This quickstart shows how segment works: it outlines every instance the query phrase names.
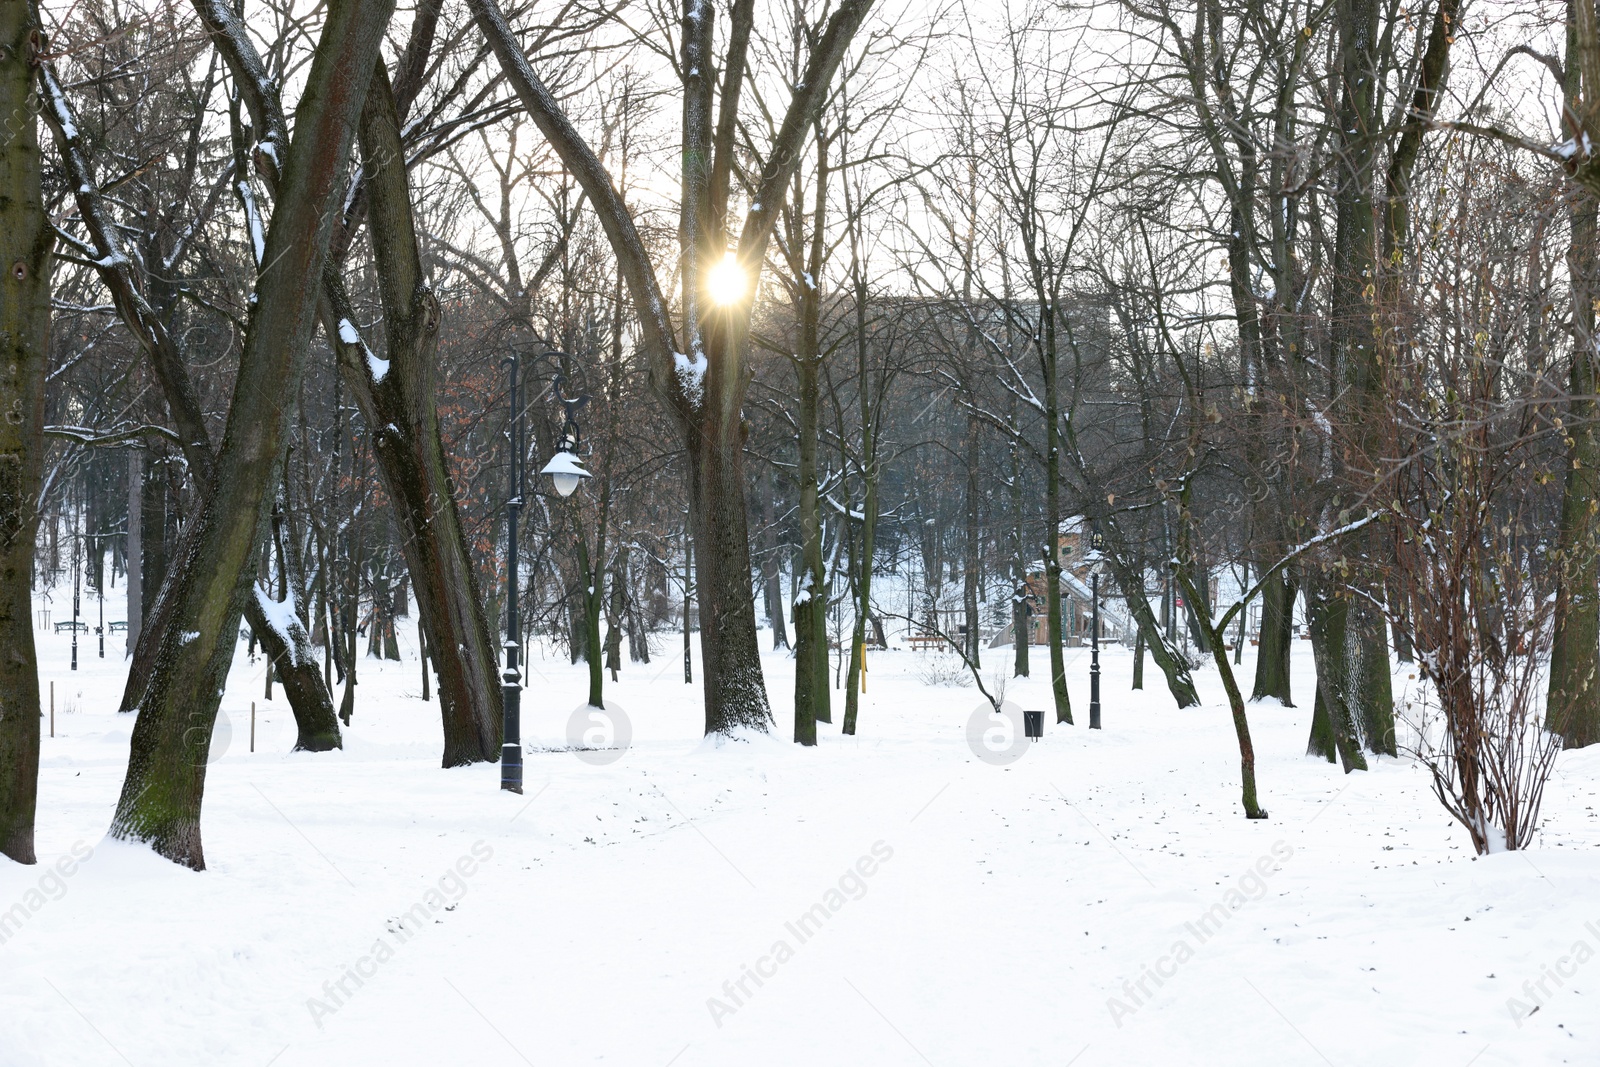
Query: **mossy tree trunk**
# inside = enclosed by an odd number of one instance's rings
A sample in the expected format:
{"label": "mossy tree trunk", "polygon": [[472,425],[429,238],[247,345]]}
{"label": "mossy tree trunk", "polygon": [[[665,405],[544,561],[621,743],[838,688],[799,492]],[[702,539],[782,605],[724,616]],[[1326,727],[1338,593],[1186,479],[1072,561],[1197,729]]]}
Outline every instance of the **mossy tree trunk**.
{"label": "mossy tree trunk", "polygon": [[36,3],[13,1],[0,6],[0,114],[10,115],[0,153],[0,359],[0,570],[0,776],[0,853],[21,864],[35,863],[34,830],[40,750],[40,698],[31,601],[33,559],[43,458],[44,396],[50,322],[50,263],[54,238],[44,209],[41,188],[41,154],[32,104],[35,66],[44,44]]}

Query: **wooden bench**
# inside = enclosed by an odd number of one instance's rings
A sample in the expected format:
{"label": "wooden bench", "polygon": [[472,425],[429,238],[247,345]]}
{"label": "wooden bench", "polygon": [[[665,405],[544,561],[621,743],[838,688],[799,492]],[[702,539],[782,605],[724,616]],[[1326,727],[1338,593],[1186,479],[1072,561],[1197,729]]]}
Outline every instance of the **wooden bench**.
{"label": "wooden bench", "polygon": [[87,623],[81,622],[64,621],[54,623],[55,632],[59,634],[64,630],[76,630],[83,633],[88,633],[90,628]]}
{"label": "wooden bench", "polygon": [[909,646],[914,650],[937,649],[946,647],[948,643],[944,638],[938,635],[919,634],[909,637]]}
{"label": "wooden bench", "polygon": [[113,621],[107,624],[108,631],[112,633],[121,632],[125,632],[129,629],[126,621]]}

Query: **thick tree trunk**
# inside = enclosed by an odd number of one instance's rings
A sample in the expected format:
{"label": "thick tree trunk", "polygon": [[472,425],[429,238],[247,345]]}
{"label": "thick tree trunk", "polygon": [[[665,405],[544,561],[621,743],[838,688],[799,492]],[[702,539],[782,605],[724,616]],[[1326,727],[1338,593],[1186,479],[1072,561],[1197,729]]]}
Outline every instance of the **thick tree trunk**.
{"label": "thick tree trunk", "polygon": [[12,132],[0,146],[0,348],[0,468],[0,799],[0,853],[19,863],[35,864],[34,832],[40,750],[40,698],[31,601],[33,560],[43,462],[44,401],[50,322],[50,259],[54,238],[44,210],[41,189],[41,153],[31,104],[37,55],[44,44],[35,2],[0,4],[0,112],[11,117],[6,128]]}
{"label": "thick tree trunk", "polygon": [[1346,695],[1349,682],[1345,673],[1351,660],[1346,648],[1352,636],[1348,630],[1348,599],[1333,593],[1320,578],[1305,582],[1307,617],[1317,676],[1317,702],[1314,708],[1307,753],[1333,761],[1336,755],[1342,760],[1346,772],[1368,769],[1357,733],[1356,718]]}
{"label": "thick tree trunk", "polygon": [[211,732],[234,651],[242,610],[250,592],[253,557],[261,542],[269,493],[280,470],[289,409],[278,400],[298,387],[315,322],[316,288],[358,117],[392,7],[392,0],[333,0],[308,75],[266,245],[265,262],[273,265],[259,283],[245,338],[212,493],[191,522],[196,532],[168,587],[176,606],[139,706],[131,740],[129,765],[111,831],[114,837],[145,842],[163,856],[196,869],[205,868],[199,821]]}
{"label": "thick tree trunk", "polygon": [[1268,579],[1262,590],[1262,606],[1259,643],[1252,700],[1277,699],[1284,707],[1292,707],[1290,664],[1293,634],[1293,611],[1298,588],[1296,582],[1281,571]]}
{"label": "thick tree trunk", "polygon": [[[695,557],[701,643],[706,734],[725,734],[745,728],[768,732],[774,725],[766,694],[757,642],[745,504],[741,423],[720,426],[707,419],[699,439],[690,443],[690,489],[695,543],[700,547]],[[819,651],[826,672],[826,642]],[[818,616],[826,603],[819,600]]]}
{"label": "thick tree trunk", "polygon": [[[1557,544],[1552,561],[1558,576],[1548,690],[1547,727],[1562,738],[1563,748],[1575,748],[1600,743],[1600,594],[1600,530],[1594,518],[1600,510],[1600,444],[1596,424],[1600,411],[1596,398],[1600,377],[1597,367],[1595,299],[1600,296],[1600,227],[1594,195],[1574,192],[1570,217],[1572,236],[1567,261],[1571,285],[1573,334],[1568,409],[1563,421],[1567,459]],[[1575,20],[1569,15],[1567,98],[1572,102],[1578,95]]]}
{"label": "thick tree trunk", "polygon": [[[501,720],[501,688],[494,647],[456,502],[455,491],[440,436],[435,402],[434,369],[441,315],[439,303],[425,282],[420,260],[396,109],[386,70],[379,63],[361,120],[361,148],[368,179],[370,233],[384,307],[387,365],[374,359],[363,344],[346,343],[348,308],[333,306],[340,321],[323,326],[339,348],[341,369],[371,427],[378,470],[402,528],[402,547],[421,617],[429,627],[444,730],[443,767],[499,759]],[[324,292],[343,292],[325,281]]]}
{"label": "thick tree trunk", "polygon": [[[1376,340],[1374,294],[1378,279],[1376,214],[1373,207],[1378,136],[1378,47],[1379,14],[1377,0],[1339,0],[1338,23],[1342,80],[1340,101],[1334,273],[1331,291],[1330,338],[1341,394],[1335,409],[1349,445],[1350,461],[1342,464],[1340,489],[1354,501],[1362,500],[1380,475],[1376,468],[1382,440],[1384,371]],[[1353,556],[1361,562],[1348,579],[1359,591],[1334,608],[1347,634],[1338,652],[1346,661],[1341,671],[1340,701],[1361,726],[1370,750],[1390,754],[1395,752],[1392,690],[1384,616],[1367,598],[1383,598],[1383,580],[1376,563],[1384,555],[1378,527],[1370,526],[1354,534]],[[1330,708],[1337,716],[1341,705],[1330,700]]]}

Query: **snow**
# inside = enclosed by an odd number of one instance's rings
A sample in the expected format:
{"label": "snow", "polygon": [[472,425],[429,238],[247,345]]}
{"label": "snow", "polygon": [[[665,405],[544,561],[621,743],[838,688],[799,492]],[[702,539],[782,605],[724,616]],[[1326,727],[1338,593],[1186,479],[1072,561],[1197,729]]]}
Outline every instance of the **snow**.
{"label": "snow", "polygon": [[1553,146],[1551,150],[1555,155],[1565,161],[1570,161],[1576,158],[1586,158],[1592,154],[1592,145],[1588,133],[1583,132],[1580,139],[1569,139]]}
{"label": "snow", "polygon": [[[1104,650],[1105,730],[1056,725],[1005,768],[979,762],[964,741],[977,690],[923,685],[913,652],[872,652],[857,737],[840,737],[841,692],[815,750],[786,742],[794,662],[781,653],[763,658],[778,731],[703,739],[701,688],[684,684],[674,634],[651,665],[626,663],[605,704],[631,717],[633,743],[614,763],[588,764],[564,745],[567,720],[586,702],[587,669],[535,642],[523,702],[526,793],[500,792],[495,765],[441,771],[438,701],[422,702],[414,620],[400,619],[401,663],[364,658],[344,751],[290,754],[295,732],[281,692],[263,699],[265,661],[239,645],[214,737],[203,823],[209,870],[200,875],[103,836],[120,788],[134,716],[115,713],[125,671],[121,633],[108,638],[104,661],[80,635],[80,672],[68,671],[70,635],[37,630],[42,680],[56,682],[55,736],[42,739],[37,867],[0,862],[0,1064],[455,1064],[466,1046],[484,1066],[605,1062],[631,1065],[1004,1064],[1032,1065],[1575,1064],[1600,1060],[1595,994],[1600,978],[1600,748],[1564,753],[1548,792],[1539,849],[1479,858],[1430,793],[1427,772],[1399,759],[1350,776],[1303,755],[1312,699],[1310,643],[1294,642],[1295,706],[1250,705],[1265,822],[1240,816],[1237,751],[1214,669],[1195,672],[1205,705],[1178,712],[1148,660],[1145,691],[1129,692],[1130,652]],[[1010,680],[1005,696],[1025,708],[1048,707],[1048,672],[1036,647],[1034,678]],[[1065,650],[1074,714],[1087,718],[1088,649]],[[1004,648],[985,650],[986,675],[1011,660]]]}
{"label": "snow", "polygon": [[704,379],[709,363],[708,359],[702,352],[696,352],[691,355],[674,352],[675,372],[684,394],[693,406],[697,406],[703,401],[704,389]]}
{"label": "snow", "polygon": [[267,623],[276,633],[287,649],[292,665],[301,662],[303,657],[308,661],[312,650],[303,643],[307,632],[296,614],[297,606],[293,592],[289,590],[285,601],[277,601],[259,582],[252,585],[252,592],[266,619]]}
{"label": "snow", "polygon": [[253,195],[253,191],[247,178],[241,177],[237,184],[237,190],[243,204],[250,235],[255,264],[259,267],[265,260],[265,237],[262,227],[260,214]]}
{"label": "snow", "polygon": [[338,333],[343,344],[361,347],[374,384],[382,383],[389,370],[391,361],[379,357],[365,344],[353,323],[347,318],[341,318],[338,323]]}

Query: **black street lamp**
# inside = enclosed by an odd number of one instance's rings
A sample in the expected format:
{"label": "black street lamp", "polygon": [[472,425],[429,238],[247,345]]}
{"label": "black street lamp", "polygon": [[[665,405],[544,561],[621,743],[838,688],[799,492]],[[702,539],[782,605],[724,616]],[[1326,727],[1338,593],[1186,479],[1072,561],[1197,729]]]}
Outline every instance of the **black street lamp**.
{"label": "black street lamp", "polygon": [[[508,543],[505,667],[502,677],[503,727],[501,790],[523,793],[523,770],[520,734],[520,698],[521,690],[520,655],[518,520],[524,492],[523,415],[518,397],[519,355],[514,352],[507,359],[510,366],[510,425],[508,429],[511,451],[507,496]],[[565,422],[556,454],[540,473],[550,475],[556,492],[563,497],[570,496],[582,479],[590,477],[575,453],[582,436],[574,416],[589,397],[569,399],[560,393],[561,380],[558,375],[555,384],[556,395],[565,408]],[[551,351],[540,356],[565,358],[563,353]]]}
{"label": "black street lamp", "polygon": [[[78,668],[78,633],[80,613],[80,595],[83,548],[81,529],[74,539],[74,589],[71,658],[71,670],[75,672]],[[80,522],[81,520],[81,501],[80,503]]]}
{"label": "black street lamp", "polygon": [[[102,563],[98,584],[99,623],[97,628],[98,642],[98,652],[99,658],[104,659],[105,655],[104,585],[105,581],[105,568]],[[97,535],[97,547],[103,544],[102,535]]]}
{"label": "black street lamp", "polygon": [[501,767],[501,789],[521,794],[523,790],[523,771],[520,735],[520,694],[518,598],[518,517],[522,501],[523,481],[522,415],[518,400],[518,374],[520,358],[515,352],[508,359],[510,367],[510,424],[508,428],[510,451],[507,497],[508,545],[507,576],[507,620],[504,646],[505,666],[502,677],[503,717],[503,737]]}
{"label": "black street lamp", "polygon": [[1091,549],[1094,559],[1091,571],[1092,595],[1090,722],[1089,729],[1101,729],[1101,710],[1100,691],[1101,669],[1099,659],[1100,637],[1100,617],[1098,589],[1100,570],[1100,559],[1104,544],[1103,535],[1096,531],[1091,538]]}

